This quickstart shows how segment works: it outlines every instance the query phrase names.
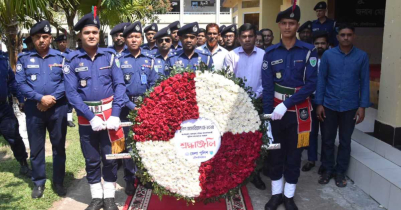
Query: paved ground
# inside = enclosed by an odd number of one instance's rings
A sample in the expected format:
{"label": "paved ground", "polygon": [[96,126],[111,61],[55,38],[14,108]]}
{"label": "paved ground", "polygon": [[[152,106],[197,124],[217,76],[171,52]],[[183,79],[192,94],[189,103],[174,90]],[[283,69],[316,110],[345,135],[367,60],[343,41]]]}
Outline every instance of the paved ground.
{"label": "paved ground", "polygon": [[[317,166],[311,172],[301,172],[301,175],[296,194],[295,199],[300,210],[382,210],[377,202],[375,201],[355,185],[349,180],[346,188],[341,189],[336,187],[333,180],[327,185],[323,186],[317,183],[318,176],[317,171]],[[83,176],[82,178],[76,181],[74,185],[69,188],[66,198],[54,203],[52,210],[60,210],[85,209],[91,199],[89,188],[86,178]],[[261,191],[257,189],[251,184],[247,185],[254,209],[255,210],[263,210],[266,202],[267,202],[271,195],[270,179],[262,175],[263,179],[267,185],[267,190]],[[121,210],[127,197],[124,192],[125,183],[122,178],[124,174],[120,168],[118,176],[119,177],[116,195],[116,202]],[[278,210],[284,210],[283,205]]]}

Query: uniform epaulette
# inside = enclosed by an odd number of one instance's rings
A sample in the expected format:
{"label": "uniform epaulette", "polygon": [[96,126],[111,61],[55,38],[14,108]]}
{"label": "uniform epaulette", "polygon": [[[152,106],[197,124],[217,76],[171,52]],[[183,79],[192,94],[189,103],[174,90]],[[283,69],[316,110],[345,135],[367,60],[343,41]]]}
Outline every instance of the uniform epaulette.
{"label": "uniform epaulette", "polygon": [[267,53],[275,49],[282,44],[279,43],[277,44],[272,45],[267,48],[266,47],[265,53]]}
{"label": "uniform epaulette", "polygon": [[115,50],[114,49],[106,48],[101,48],[104,52],[108,52],[112,54],[116,54]]}
{"label": "uniform epaulette", "polygon": [[78,56],[79,52],[79,50],[75,50],[75,51],[70,52],[72,53],[67,54],[64,56],[66,60],[71,61],[74,57]]}
{"label": "uniform epaulette", "polygon": [[174,57],[175,56],[176,56],[180,55],[184,52],[181,48],[180,50],[176,50],[175,53]]}
{"label": "uniform epaulette", "polygon": [[303,41],[302,45],[309,50],[313,51],[315,48],[315,46],[311,44],[304,42]]}
{"label": "uniform epaulette", "polygon": [[204,55],[211,56],[211,55],[208,51],[204,50],[195,49],[195,53],[196,52]]}
{"label": "uniform epaulette", "polygon": [[30,54],[29,50],[28,52],[22,52],[18,54],[18,58],[29,55]]}

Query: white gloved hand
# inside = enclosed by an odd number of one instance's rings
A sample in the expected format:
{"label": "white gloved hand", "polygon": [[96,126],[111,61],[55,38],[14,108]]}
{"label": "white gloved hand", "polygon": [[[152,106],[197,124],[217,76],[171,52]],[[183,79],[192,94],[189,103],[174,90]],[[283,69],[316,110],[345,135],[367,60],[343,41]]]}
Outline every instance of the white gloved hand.
{"label": "white gloved hand", "polygon": [[96,116],[91,120],[90,119],[90,124],[91,126],[93,131],[99,131],[104,130],[106,129],[106,125],[105,123],[100,117]]}
{"label": "white gloved hand", "polygon": [[269,142],[271,145],[274,141],[272,133],[272,129],[271,124],[269,121],[265,121],[265,125],[267,129],[266,135],[269,137]]}
{"label": "white gloved hand", "polygon": [[111,116],[110,116],[107,121],[106,124],[107,122],[107,129],[112,130],[113,130],[113,129],[117,131],[120,127],[120,124],[121,122],[119,117]]}
{"label": "white gloved hand", "polygon": [[272,120],[281,120],[285,113],[286,113],[287,109],[287,107],[282,103],[280,103],[280,104],[276,106],[272,114]]}

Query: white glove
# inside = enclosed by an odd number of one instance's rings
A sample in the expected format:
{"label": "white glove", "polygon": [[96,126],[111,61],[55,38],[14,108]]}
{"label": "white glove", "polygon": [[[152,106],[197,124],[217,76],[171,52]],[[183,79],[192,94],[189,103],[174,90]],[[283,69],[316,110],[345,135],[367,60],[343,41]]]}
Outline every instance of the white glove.
{"label": "white glove", "polygon": [[276,106],[272,114],[272,120],[281,120],[285,113],[286,113],[287,109],[287,107],[282,103],[280,103],[280,104]]}
{"label": "white glove", "polygon": [[91,126],[93,131],[99,131],[104,130],[106,129],[106,125],[105,123],[100,117],[96,116],[91,120],[90,119],[90,124]]}
{"label": "white glove", "polygon": [[113,130],[113,129],[117,131],[120,127],[120,124],[121,122],[119,117],[111,116],[110,116],[107,121],[106,124],[107,122],[107,129],[112,130]]}
{"label": "white glove", "polygon": [[272,130],[271,123],[269,121],[265,121],[265,125],[267,129],[266,135],[269,137],[269,142],[271,145],[274,141],[273,135],[272,134]]}

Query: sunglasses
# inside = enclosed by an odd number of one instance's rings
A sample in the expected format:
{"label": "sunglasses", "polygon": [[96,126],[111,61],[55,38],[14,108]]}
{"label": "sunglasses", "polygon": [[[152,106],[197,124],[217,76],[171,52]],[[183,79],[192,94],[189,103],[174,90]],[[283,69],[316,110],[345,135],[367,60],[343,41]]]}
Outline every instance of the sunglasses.
{"label": "sunglasses", "polygon": [[169,38],[163,38],[165,39],[162,38],[157,40],[159,42],[157,43],[161,43],[160,44],[164,42],[169,43],[171,42],[171,39]]}

